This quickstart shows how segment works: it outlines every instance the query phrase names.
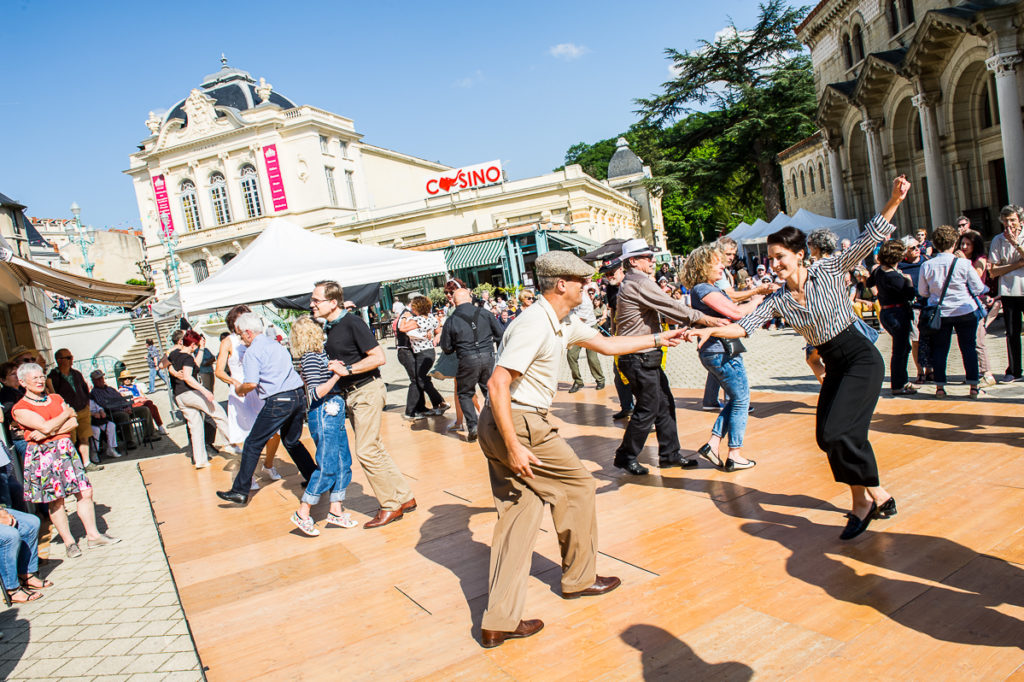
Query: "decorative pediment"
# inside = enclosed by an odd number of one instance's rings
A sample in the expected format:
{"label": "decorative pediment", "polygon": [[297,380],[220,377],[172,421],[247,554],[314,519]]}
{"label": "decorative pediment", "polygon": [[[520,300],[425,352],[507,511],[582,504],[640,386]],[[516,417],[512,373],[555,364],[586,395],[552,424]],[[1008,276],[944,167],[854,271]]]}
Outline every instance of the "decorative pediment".
{"label": "decorative pediment", "polygon": [[[183,125],[180,119],[172,118],[163,127],[154,150],[174,146],[226,132],[239,128],[244,124],[237,116],[227,115],[218,115],[218,109],[215,105],[215,99],[194,88],[181,106],[187,118],[187,122]],[[220,113],[236,113],[231,110],[221,107]]]}

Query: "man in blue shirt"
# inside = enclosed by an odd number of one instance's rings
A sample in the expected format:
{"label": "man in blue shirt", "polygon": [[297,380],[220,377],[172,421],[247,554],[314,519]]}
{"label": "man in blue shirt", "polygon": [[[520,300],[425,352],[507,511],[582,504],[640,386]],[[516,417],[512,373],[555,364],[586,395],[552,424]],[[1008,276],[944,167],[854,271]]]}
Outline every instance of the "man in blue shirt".
{"label": "man in blue shirt", "polygon": [[243,445],[242,460],[231,490],[216,492],[221,499],[240,504],[247,503],[252,478],[264,447],[271,437],[280,430],[283,444],[307,483],[316,466],[309,452],[300,441],[305,414],[304,384],[295,369],[288,351],[275,340],[264,334],[264,321],[254,313],[244,313],[235,322],[235,328],[247,349],[243,359],[244,376],[251,381],[236,388],[236,393],[242,397],[254,389],[265,403]]}

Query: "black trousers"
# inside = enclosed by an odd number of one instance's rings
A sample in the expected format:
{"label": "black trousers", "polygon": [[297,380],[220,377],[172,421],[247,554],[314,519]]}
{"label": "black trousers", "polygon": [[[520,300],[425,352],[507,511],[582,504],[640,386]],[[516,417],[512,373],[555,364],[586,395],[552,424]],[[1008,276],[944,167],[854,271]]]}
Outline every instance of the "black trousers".
{"label": "black trousers", "polygon": [[619,357],[619,368],[628,381],[635,401],[633,414],[626,428],[623,439],[615,454],[615,465],[624,466],[636,461],[653,426],[657,434],[659,459],[673,459],[677,457],[680,449],[677,430],[675,404],[667,377],[661,367],[661,350],[628,355]]}
{"label": "black trousers", "polygon": [[434,386],[431,378],[428,374],[434,363],[435,353],[433,349],[416,353],[407,348],[399,348],[397,352],[398,360],[406,371],[410,381],[405,412],[407,416],[426,411],[426,403],[425,398],[429,397],[433,407],[438,407],[444,402],[443,398]]}
{"label": "black trousers", "polygon": [[880,323],[892,339],[892,343],[890,367],[890,386],[893,391],[903,388],[909,380],[907,368],[908,360],[911,350],[910,336],[913,317],[908,307],[899,307],[897,308],[882,308],[880,316]]}
{"label": "black trousers", "polygon": [[481,388],[483,395],[487,396],[487,383],[491,375],[494,364],[494,356],[492,352],[466,352],[458,354],[458,370],[456,376],[458,398],[464,417],[467,429],[476,429],[479,418],[472,400],[477,386]]}
{"label": "black trousers", "polygon": [[826,369],[817,407],[816,438],[818,446],[826,453],[835,480],[840,483],[872,487],[880,485],[875,455],[868,439],[870,422],[878,400],[885,371],[882,357],[874,345],[852,325],[831,340],[817,347]]}
{"label": "black trousers", "polygon": [[1024,296],[1001,296],[1005,327],[1007,352],[1009,364],[1009,374],[1017,378],[1023,376],[1021,341],[1022,328],[1024,321]]}

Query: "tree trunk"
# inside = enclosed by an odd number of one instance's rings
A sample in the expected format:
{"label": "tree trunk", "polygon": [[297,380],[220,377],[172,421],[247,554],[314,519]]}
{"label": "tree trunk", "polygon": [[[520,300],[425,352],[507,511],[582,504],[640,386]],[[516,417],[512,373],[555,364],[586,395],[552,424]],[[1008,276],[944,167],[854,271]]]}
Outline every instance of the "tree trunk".
{"label": "tree trunk", "polygon": [[763,143],[759,140],[754,140],[753,149],[758,174],[760,179],[766,214],[768,223],[781,212],[780,188],[775,174],[776,168],[773,160],[763,153]]}

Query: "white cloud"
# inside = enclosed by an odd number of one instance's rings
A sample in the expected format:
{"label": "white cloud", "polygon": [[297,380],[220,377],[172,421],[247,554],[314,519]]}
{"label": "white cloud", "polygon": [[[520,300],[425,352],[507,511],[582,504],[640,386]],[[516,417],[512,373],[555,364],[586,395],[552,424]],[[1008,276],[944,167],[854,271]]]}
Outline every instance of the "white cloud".
{"label": "white cloud", "polygon": [[549,54],[554,57],[564,59],[568,61],[577,59],[590,52],[589,48],[583,45],[578,45],[570,42],[568,43],[561,43],[549,48]]}
{"label": "white cloud", "polygon": [[467,77],[460,78],[452,83],[452,87],[467,89],[472,87],[484,81],[484,77],[481,70],[478,69]]}

